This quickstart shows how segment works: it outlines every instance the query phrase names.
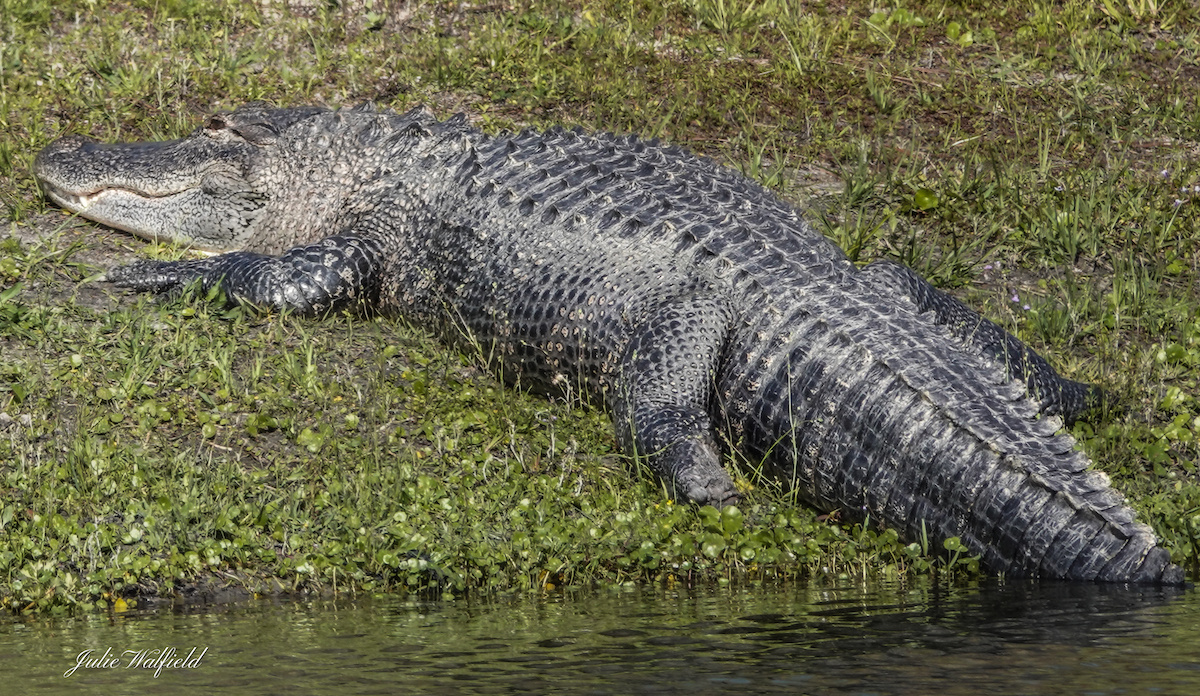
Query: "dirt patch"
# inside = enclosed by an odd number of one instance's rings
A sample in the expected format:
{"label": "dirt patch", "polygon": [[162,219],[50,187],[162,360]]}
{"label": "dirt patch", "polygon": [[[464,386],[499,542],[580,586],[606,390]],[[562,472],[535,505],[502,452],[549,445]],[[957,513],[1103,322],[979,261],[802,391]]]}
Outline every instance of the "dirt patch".
{"label": "dirt patch", "polygon": [[50,275],[42,274],[26,280],[18,297],[30,304],[53,306],[71,303],[99,311],[110,311],[123,302],[132,303],[135,296],[98,280],[98,276],[107,269],[134,261],[137,257],[136,252],[144,243],[125,233],[96,225],[55,210],[29,218],[24,224],[11,226],[8,235],[16,238],[35,258],[54,261],[44,266],[53,269]]}

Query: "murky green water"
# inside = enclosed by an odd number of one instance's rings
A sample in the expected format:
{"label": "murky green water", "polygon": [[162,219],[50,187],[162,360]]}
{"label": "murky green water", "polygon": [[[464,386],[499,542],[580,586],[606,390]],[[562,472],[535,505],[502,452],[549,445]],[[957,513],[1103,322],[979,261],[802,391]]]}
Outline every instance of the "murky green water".
{"label": "murky green water", "polygon": [[[506,601],[413,602],[396,599],[247,604],[216,609],[0,623],[0,694],[274,693],[278,694],[505,693],[595,693],[1026,694],[1200,694],[1200,595],[1195,590],[1171,593],[1087,585],[1009,586],[968,589],[880,586],[605,591]],[[98,662],[106,649],[117,659],[110,668],[90,663],[65,676],[85,650]],[[155,669],[155,650],[172,648],[183,666]],[[142,667],[128,666],[144,650]]]}

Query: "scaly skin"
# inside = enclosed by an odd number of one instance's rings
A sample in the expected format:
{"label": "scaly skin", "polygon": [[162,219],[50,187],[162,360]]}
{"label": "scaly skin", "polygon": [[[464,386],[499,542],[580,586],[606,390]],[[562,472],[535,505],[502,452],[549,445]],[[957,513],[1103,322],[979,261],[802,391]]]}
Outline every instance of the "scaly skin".
{"label": "scaly skin", "polygon": [[172,291],[198,278],[207,288],[219,284],[230,299],[315,315],[353,307],[405,316],[452,342],[480,347],[490,366],[511,386],[578,395],[609,408],[623,449],[647,460],[681,498],[718,505],[737,501],[737,490],[721,463],[723,442],[787,480],[813,506],[898,529],[907,539],[958,537],[993,570],[1007,575],[1176,584],[1184,579],[1155,538],[1060,429],[1060,418],[1076,419],[1097,395],[1089,386],[1066,380],[1017,339],[900,266],[881,261],[860,271],[791,207],[752,181],[677,148],[627,137],[557,130],[486,136],[458,116],[442,123],[420,109],[399,116],[370,110],[272,109],[256,105],[212,117],[189,138],[162,144],[98,145],[70,136],[40,153],[34,167],[49,197],[70,210],[145,237],[164,237],[229,253],[198,261],[135,264],[110,270],[108,280],[137,290]]}

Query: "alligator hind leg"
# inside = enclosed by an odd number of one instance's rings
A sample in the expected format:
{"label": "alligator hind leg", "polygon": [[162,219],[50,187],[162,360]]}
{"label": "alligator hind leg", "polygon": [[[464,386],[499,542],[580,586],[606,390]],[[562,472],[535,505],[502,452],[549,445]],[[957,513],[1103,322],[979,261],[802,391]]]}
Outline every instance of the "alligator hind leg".
{"label": "alligator hind leg", "polygon": [[112,269],[105,274],[107,280],[119,286],[141,291],[166,292],[177,291],[198,280],[205,291],[218,285],[231,301],[293,311],[310,316],[335,311],[361,303],[371,307],[377,294],[380,249],[373,239],[347,234],[330,236],[313,244],[294,248],[277,257],[247,252],[232,252],[205,259],[170,262],[142,261]]}
{"label": "alligator hind leg", "polygon": [[899,293],[915,302],[919,312],[933,312],[936,324],[947,326],[953,335],[982,355],[1002,364],[1010,379],[1024,382],[1031,397],[1039,401],[1042,413],[1061,415],[1069,425],[1103,401],[1103,393],[1094,386],[1062,378],[1047,361],[1014,336],[953,297],[935,288],[909,268],[887,260],[879,260],[864,267],[861,272],[881,290],[890,294]]}
{"label": "alligator hind leg", "polygon": [[720,352],[732,324],[733,312],[726,301],[702,290],[677,297],[660,307],[634,329],[633,337],[626,350],[610,403],[618,437],[625,451],[647,459],[652,469],[665,480],[675,496],[695,503],[719,506],[734,503],[739,498],[732,480],[721,464],[710,413]]}

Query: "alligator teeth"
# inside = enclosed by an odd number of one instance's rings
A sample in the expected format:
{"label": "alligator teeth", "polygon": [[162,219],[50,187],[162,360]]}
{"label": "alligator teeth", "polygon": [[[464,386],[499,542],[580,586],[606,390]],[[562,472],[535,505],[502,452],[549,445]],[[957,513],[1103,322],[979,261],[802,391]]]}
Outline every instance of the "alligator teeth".
{"label": "alligator teeth", "polygon": [[74,197],[77,204],[82,208],[88,207],[98,200],[109,191],[106,190],[101,190],[94,193]]}
{"label": "alligator teeth", "polygon": [[67,207],[79,210],[86,209],[110,191],[107,189],[103,189],[93,193],[79,195],[60,190],[51,192],[64,203]]}

